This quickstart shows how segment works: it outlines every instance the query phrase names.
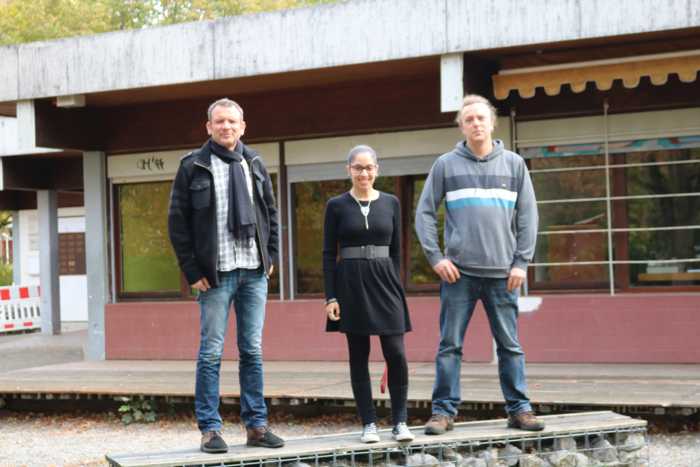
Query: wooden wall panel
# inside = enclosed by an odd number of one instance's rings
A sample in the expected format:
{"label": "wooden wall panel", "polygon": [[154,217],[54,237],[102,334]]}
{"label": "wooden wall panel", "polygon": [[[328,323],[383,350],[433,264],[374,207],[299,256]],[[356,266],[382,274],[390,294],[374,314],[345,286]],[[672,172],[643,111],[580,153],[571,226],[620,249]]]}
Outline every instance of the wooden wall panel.
{"label": "wooden wall panel", "polygon": [[[367,82],[237,96],[234,89],[228,96],[238,101],[244,108],[247,125],[245,140],[249,142],[269,141],[406,129],[428,128],[450,125],[452,114],[441,114],[439,107],[439,75],[413,76],[398,80],[378,80]],[[210,98],[106,109],[102,110],[103,125],[110,129],[104,148],[110,153],[136,152],[158,149],[189,147],[200,144],[207,138],[205,127],[207,106],[221,95]]]}

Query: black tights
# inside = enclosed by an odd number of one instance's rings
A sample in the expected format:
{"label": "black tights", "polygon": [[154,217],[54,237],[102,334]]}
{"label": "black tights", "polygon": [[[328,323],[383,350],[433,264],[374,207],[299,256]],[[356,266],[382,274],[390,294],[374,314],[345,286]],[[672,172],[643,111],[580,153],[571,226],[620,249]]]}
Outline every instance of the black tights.
{"label": "black tights", "polygon": [[[359,415],[363,424],[376,423],[376,415],[372,395],[368,363],[370,351],[370,336],[364,335],[346,334],[348,343],[350,370],[352,387]],[[388,384],[391,401],[393,423],[405,422],[407,418],[406,404],[408,385],[408,371],[404,345],[403,334],[396,335],[385,335],[379,336],[383,354],[388,368]]]}

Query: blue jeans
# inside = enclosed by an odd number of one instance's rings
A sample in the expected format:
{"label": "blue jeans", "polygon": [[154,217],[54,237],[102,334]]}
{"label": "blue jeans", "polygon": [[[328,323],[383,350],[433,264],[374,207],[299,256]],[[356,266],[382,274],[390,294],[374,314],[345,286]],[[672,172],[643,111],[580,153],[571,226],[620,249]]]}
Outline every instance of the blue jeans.
{"label": "blue jeans", "polygon": [[219,411],[220,396],[219,391],[220,368],[229,313],[233,303],[236,314],[237,341],[239,353],[239,371],[241,418],[247,427],[257,427],[267,424],[267,408],[265,404],[263,393],[262,336],[265,314],[268,280],[260,267],[256,270],[240,269],[227,272],[219,272],[220,286],[201,293],[198,298],[200,305],[200,344],[196,372],[195,399],[195,412],[199,429],[203,433],[210,431],[221,431],[222,421]]}
{"label": "blue jeans", "polygon": [[453,284],[441,282],[440,344],[436,360],[436,377],[432,398],[432,413],[455,417],[461,400],[460,377],[464,336],[475,307],[477,300],[481,299],[487,314],[492,334],[497,344],[498,363],[500,384],[506,403],[506,410],[509,415],[531,410],[530,402],[526,394],[525,365],[524,355],[518,339],[517,328],[518,307],[516,293],[506,290],[507,279],[485,278],[463,275]]}

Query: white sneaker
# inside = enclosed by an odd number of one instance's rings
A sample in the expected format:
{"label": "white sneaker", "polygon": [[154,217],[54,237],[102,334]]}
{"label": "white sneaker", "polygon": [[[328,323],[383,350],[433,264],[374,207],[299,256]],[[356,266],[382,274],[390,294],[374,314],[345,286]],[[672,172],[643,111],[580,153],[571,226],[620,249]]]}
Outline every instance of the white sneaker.
{"label": "white sneaker", "polygon": [[378,434],[377,427],[375,423],[371,423],[363,426],[363,429],[361,437],[361,442],[366,443],[375,443],[381,441]]}
{"label": "white sneaker", "polygon": [[393,427],[392,433],[394,440],[401,442],[412,441],[415,437],[408,427],[405,422],[401,422]]}

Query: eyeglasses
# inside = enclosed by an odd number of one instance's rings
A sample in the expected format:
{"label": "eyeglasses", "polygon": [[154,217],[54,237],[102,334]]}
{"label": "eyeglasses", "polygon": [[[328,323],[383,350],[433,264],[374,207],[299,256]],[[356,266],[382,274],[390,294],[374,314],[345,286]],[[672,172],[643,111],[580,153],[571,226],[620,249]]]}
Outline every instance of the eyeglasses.
{"label": "eyeglasses", "polygon": [[365,171],[369,174],[374,173],[377,169],[377,165],[372,164],[367,166],[359,165],[351,165],[350,168],[352,172],[356,174],[360,174],[364,171]]}

